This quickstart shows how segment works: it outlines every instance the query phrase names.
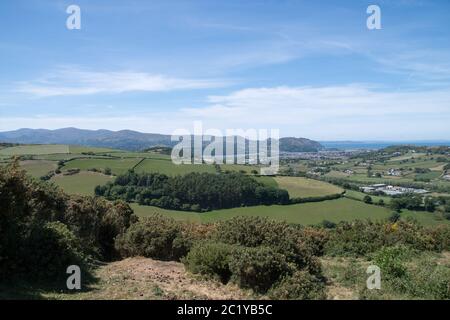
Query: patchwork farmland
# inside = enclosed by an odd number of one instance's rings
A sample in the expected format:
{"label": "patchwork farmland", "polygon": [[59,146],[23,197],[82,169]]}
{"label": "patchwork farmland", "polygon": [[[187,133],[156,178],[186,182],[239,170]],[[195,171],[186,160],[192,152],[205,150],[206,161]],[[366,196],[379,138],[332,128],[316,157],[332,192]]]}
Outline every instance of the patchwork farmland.
{"label": "patchwork farmland", "polygon": [[[6,147],[0,151],[5,164],[15,156],[27,157],[20,162],[20,166],[36,179],[53,172],[49,180],[70,194],[93,195],[95,187],[114,181],[115,177],[130,170],[140,173],[159,173],[171,176],[181,175],[191,172],[200,172],[213,173],[219,170],[223,172],[240,172],[250,176],[268,186],[277,187],[287,190],[291,198],[320,197],[343,193],[343,188],[326,182],[308,178],[287,176],[267,177],[254,175],[260,169],[256,166],[240,165],[223,165],[219,167],[211,165],[174,165],[168,155],[151,152],[130,152],[110,149],[60,145],[32,146],[25,146]],[[393,211],[387,207],[364,203],[364,193],[348,189],[342,198],[316,202],[286,205],[256,206],[217,210],[204,213],[198,213],[164,209],[152,206],[144,206],[133,202],[131,205],[136,214],[142,217],[157,213],[180,220],[210,222],[231,218],[237,216],[262,216],[289,222],[307,225],[320,223],[325,220],[335,222],[362,219],[382,220],[388,218]],[[403,218],[413,218],[426,225],[441,223],[445,221],[427,213],[404,209]],[[417,166],[435,168],[437,163],[427,159],[422,159],[425,155],[420,155]],[[377,181],[357,173],[354,177],[348,177],[349,181],[369,182]],[[389,205],[390,197],[373,196],[374,203],[382,199]],[[388,162],[411,161],[411,156],[403,156]],[[374,170],[382,170],[390,165],[374,165]]]}

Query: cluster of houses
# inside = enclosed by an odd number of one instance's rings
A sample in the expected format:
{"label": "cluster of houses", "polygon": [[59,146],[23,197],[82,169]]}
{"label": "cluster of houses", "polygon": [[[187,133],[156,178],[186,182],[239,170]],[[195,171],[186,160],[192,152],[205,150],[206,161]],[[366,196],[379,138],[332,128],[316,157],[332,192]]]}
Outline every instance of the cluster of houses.
{"label": "cluster of houses", "polygon": [[359,188],[365,193],[383,193],[390,196],[406,194],[410,193],[419,194],[425,194],[430,192],[424,189],[409,188],[405,187],[395,186],[384,184],[373,184],[375,185],[366,186]]}
{"label": "cluster of houses", "polygon": [[399,169],[390,168],[387,173],[390,176],[402,176],[402,171]]}

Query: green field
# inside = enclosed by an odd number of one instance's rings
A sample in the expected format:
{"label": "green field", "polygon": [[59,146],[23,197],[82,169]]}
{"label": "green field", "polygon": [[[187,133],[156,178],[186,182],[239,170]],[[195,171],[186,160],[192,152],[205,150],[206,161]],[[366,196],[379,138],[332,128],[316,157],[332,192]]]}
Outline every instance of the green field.
{"label": "green field", "polygon": [[146,172],[156,172],[172,176],[181,174],[185,174],[191,172],[204,172],[215,173],[216,171],[214,165],[201,165],[189,164],[177,165],[173,164],[170,160],[150,159],[146,159],[138,165],[134,170],[139,173]]}
{"label": "green field", "polygon": [[119,175],[117,174],[122,174],[126,172],[130,169],[134,167],[141,159],[137,158],[115,159],[94,159],[88,158],[90,159],[79,159],[73,160],[68,162],[64,165],[63,170],[73,169],[76,168],[82,170],[95,169],[93,168],[100,169],[110,168],[114,174]]}
{"label": "green field", "polygon": [[[352,190],[346,190],[345,196],[348,198],[353,199],[360,201],[363,201],[364,197],[368,194],[365,194],[365,193]],[[385,204],[389,204],[391,202],[392,198],[388,196],[378,196],[370,195],[374,203],[378,203],[381,200],[383,200]]]}
{"label": "green field", "polygon": [[39,155],[33,156],[34,159],[43,160],[47,160],[56,161],[63,160],[65,161],[74,159],[85,158],[92,158],[99,159],[103,158],[107,159],[111,159],[112,158],[108,156],[96,155],[90,155],[74,153],[69,153],[71,154],[59,154]]}
{"label": "green field", "polygon": [[326,177],[337,178],[346,178],[350,175],[345,173],[344,172],[332,170],[332,171],[328,172],[330,173],[325,174]]}
{"label": "green field", "polygon": [[426,179],[430,180],[437,179],[441,176],[441,173],[436,171],[433,171],[429,172],[420,174],[416,174],[415,177],[417,179]]}
{"label": "green field", "polygon": [[[113,181],[114,177],[86,171],[93,168],[100,169],[110,168],[115,175],[121,174],[132,168],[137,172],[157,172],[173,176],[193,172],[203,172],[216,173],[214,165],[176,165],[171,162],[170,156],[149,152],[128,152],[112,149],[57,145],[26,145],[1,149],[0,158],[7,158],[13,155],[33,155],[35,160],[20,161],[21,167],[34,177],[39,178],[56,169],[58,160],[67,160],[61,171],[77,168],[83,171],[77,174],[68,176],[60,175],[55,176],[50,180],[70,194],[93,195],[95,186]],[[392,212],[388,207],[369,205],[362,201],[365,194],[357,191],[347,190],[345,198],[319,202],[280,206],[280,205],[247,207],[219,210],[204,213],[184,212],[131,204],[138,216],[147,216],[153,213],[158,213],[181,220],[212,222],[238,216],[263,216],[279,220],[307,225],[320,223],[323,219],[335,222],[369,218],[373,220],[386,219]],[[449,182],[437,180],[442,173],[442,163],[424,156],[413,159],[408,156],[385,163],[378,162],[372,165],[372,172],[382,172],[394,167],[413,168],[405,171],[405,175],[401,178],[397,177],[367,178],[367,167],[353,165],[352,163],[338,164],[334,166],[337,170],[352,169],[357,173],[348,176],[340,171],[333,170],[326,176],[344,177],[349,181],[357,181],[369,184],[388,181],[392,183],[413,181],[415,177],[432,179],[435,185],[449,186]],[[252,176],[258,181],[270,186],[286,189],[292,197],[316,197],[339,193],[344,190],[326,182],[300,177],[286,177]],[[440,218],[440,213],[416,212],[404,210],[401,214],[403,218],[411,217],[426,225],[449,222]],[[238,165],[221,165],[222,171],[244,171],[250,175],[253,169],[259,170],[258,166]],[[417,175],[413,170],[417,168],[431,168],[435,171]],[[375,203],[382,199],[389,205],[390,197],[371,196]],[[308,169],[309,162],[303,161],[296,166]]]}
{"label": "green field", "polygon": [[285,189],[289,192],[290,197],[301,197],[299,198],[312,197],[323,196],[333,194],[341,193],[343,189],[328,183],[316,180],[300,177],[276,177],[275,180],[280,188]]}
{"label": "green field", "polygon": [[[139,206],[140,208],[135,212],[140,216],[145,216],[156,212],[178,219],[194,220],[204,222],[212,222],[220,220],[229,219],[236,216],[262,216],[291,223],[296,223],[305,225],[316,224],[326,220],[337,222],[345,220],[365,219],[369,218],[375,220],[385,219],[389,216],[390,211],[381,207],[365,204],[359,201],[342,198],[342,199],[311,203],[307,203],[291,205],[256,206],[217,210],[205,213],[196,213],[168,210],[152,207]],[[133,208],[139,207],[135,204]]]}
{"label": "green field", "polygon": [[244,172],[248,174],[251,174],[253,170],[256,170],[259,174],[260,170],[260,167],[252,165],[248,165],[230,164],[222,164],[224,165],[220,165],[220,167],[223,172],[230,171],[240,171]]}
{"label": "green field", "polygon": [[253,178],[259,182],[264,184],[267,186],[274,187],[278,187],[278,185],[274,177],[268,176],[253,176]]}
{"label": "green field", "polygon": [[388,162],[392,162],[406,160],[418,158],[425,156],[427,155],[424,153],[417,153],[409,152],[405,154],[397,157],[394,157],[388,160]]}
{"label": "green field", "polygon": [[136,215],[140,217],[144,217],[149,216],[153,214],[160,214],[178,220],[186,221],[201,222],[201,214],[192,212],[188,212],[171,210],[164,209],[156,207],[139,205],[140,204],[132,203],[130,205]]}
{"label": "green field", "polygon": [[94,147],[90,147],[80,146],[70,145],[69,147],[70,153],[81,153],[85,152],[85,153],[89,152],[94,153],[105,153],[120,152],[120,150],[116,150],[108,148]]}
{"label": "green field", "polygon": [[104,175],[99,173],[89,172],[81,172],[77,174],[65,176],[61,175],[55,176],[50,180],[60,187],[67,193],[70,194],[89,195],[93,195],[95,186],[105,184],[110,181],[113,181],[114,177]]}
{"label": "green field", "polygon": [[24,145],[22,146],[18,146],[6,148],[0,150],[0,155],[12,156],[15,155],[33,155],[56,154],[69,154],[69,146],[65,145]]}
{"label": "green field", "polygon": [[[147,216],[157,213],[179,220],[202,222],[214,222],[228,219],[238,216],[262,216],[281,221],[305,225],[311,225],[320,223],[325,220],[334,222],[370,219],[374,221],[387,219],[392,212],[388,208],[366,204],[360,201],[344,198],[339,199],[319,202],[280,206],[282,205],[245,207],[219,210],[203,213],[198,213],[169,210],[148,206],[142,206],[135,204],[131,205],[136,214],[141,217]],[[419,212],[404,210],[401,215],[404,218],[410,217],[425,225],[432,225],[442,223],[450,223],[449,221],[440,219],[433,213]]]}
{"label": "green field", "polygon": [[170,155],[160,154],[152,152],[126,152],[118,151],[116,152],[109,152],[104,154],[106,155],[110,155],[114,157],[133,158],[141,158],[156,159],[160,159],[171,160]]}
{"label": "green field", "polygon": [[46,175],[57,168],[57,166],[56,162],[41,160],[28,160],[26,161],[21,161],[20,163],[20,167],[26,171],[27,173],[36,178],[39,178]]}

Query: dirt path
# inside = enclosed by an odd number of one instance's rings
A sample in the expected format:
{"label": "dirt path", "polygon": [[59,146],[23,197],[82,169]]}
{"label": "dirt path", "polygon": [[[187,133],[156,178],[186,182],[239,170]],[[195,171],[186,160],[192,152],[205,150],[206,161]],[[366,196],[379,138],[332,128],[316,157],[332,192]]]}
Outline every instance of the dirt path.
{"label": "dirt path", "polygon": [[226,285],[221,284],[220,282],[196,279],[185,271],[183,264],[176,262],[172,262],[158,261],[140,257],[126,259],[100,267],[96,272],[96,276],[100,279],[94,286],[93,284],[92,290],[71,296],[76,299],[249,299],[248,295],[235,286],[230,284]]}

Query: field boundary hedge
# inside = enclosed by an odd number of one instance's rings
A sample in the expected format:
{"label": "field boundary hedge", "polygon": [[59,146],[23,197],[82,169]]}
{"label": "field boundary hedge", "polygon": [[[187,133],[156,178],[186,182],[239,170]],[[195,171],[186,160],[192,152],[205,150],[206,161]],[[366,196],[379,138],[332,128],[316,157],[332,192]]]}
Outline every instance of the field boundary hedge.
{"label": "field boundary hedge", "polygon": [[344,190],[340,193],[333,194],[321,196],[307,197],[299,197],[291,198],[289,204],[296,204],[312,202],[320,202],[330,200],[335,200],[340,198],[344,196],[345,192]]}

